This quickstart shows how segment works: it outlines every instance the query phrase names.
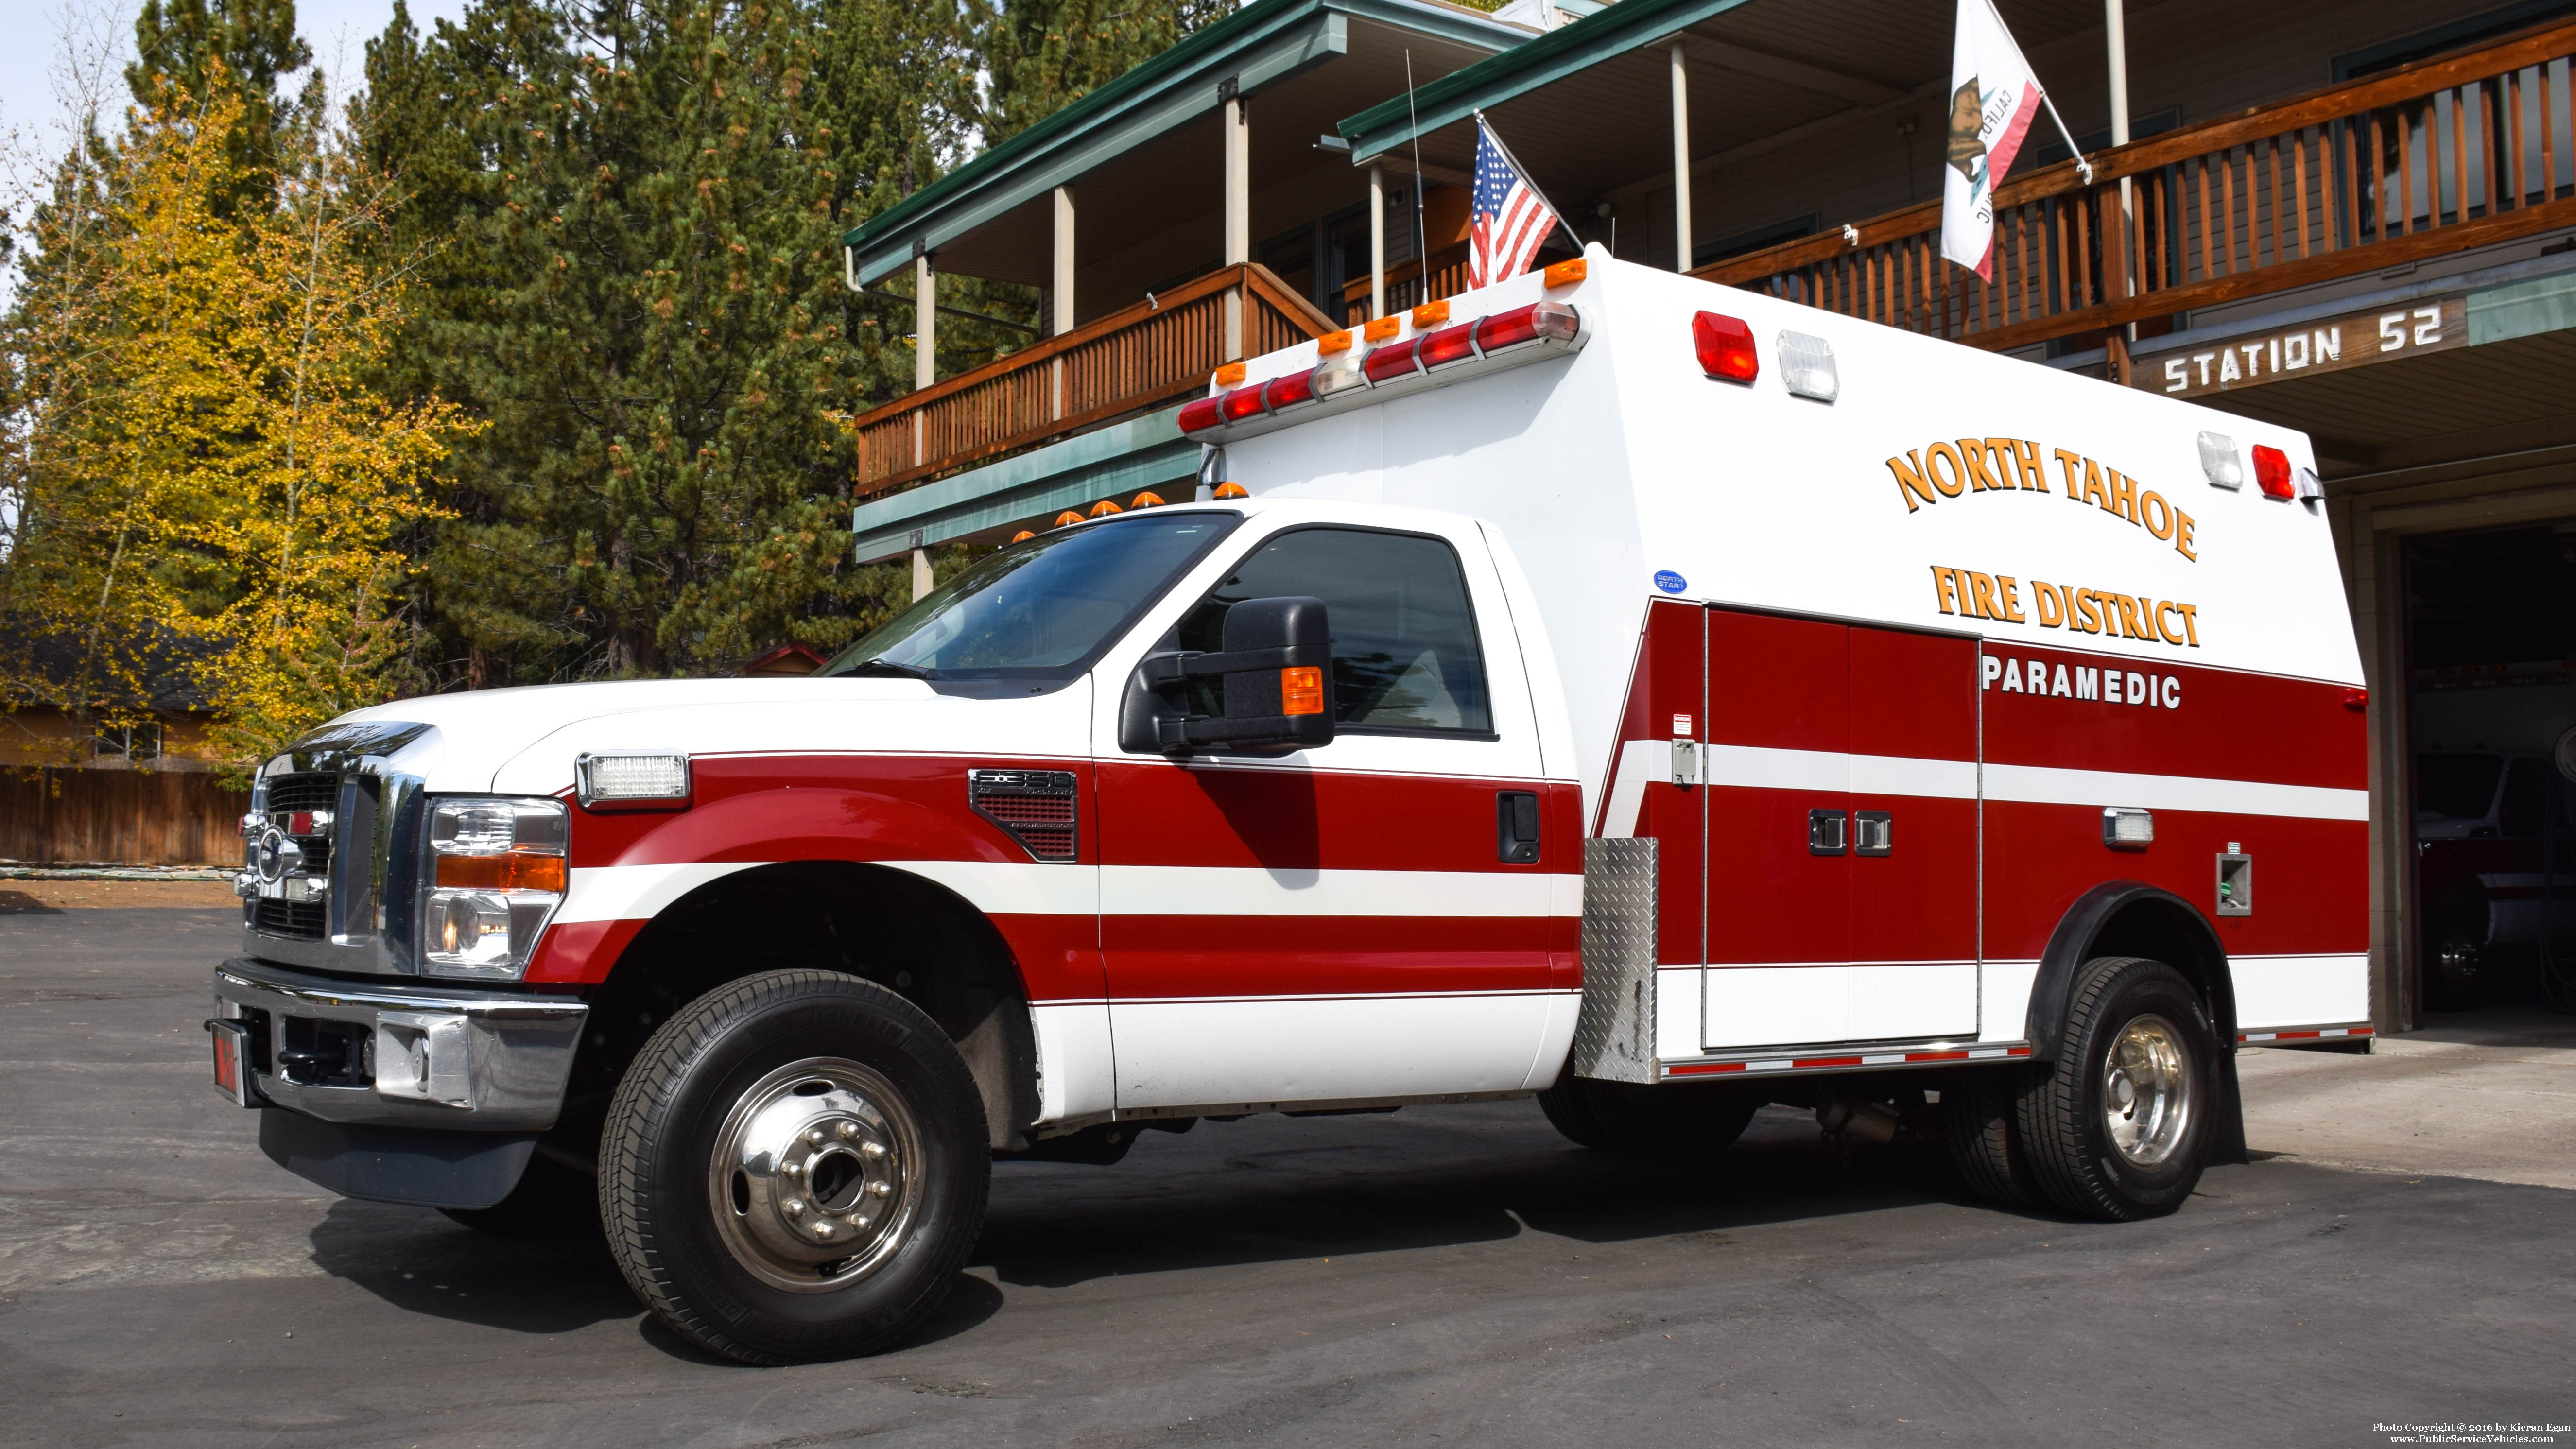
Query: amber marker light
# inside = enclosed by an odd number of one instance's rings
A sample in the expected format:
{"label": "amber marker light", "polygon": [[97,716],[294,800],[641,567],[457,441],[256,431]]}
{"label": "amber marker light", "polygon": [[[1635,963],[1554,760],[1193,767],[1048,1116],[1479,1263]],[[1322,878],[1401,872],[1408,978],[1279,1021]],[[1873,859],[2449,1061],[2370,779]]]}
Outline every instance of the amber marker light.
{"label": "amber marker light", "polygon": [[1413,327],[1418,330],[1440,325],[1448,321],[1450,313],[1450,303],[1445,299],[1425,303],[1413,308],[1410,315]]}
{"label": "amber marker light", "polygon": [[1130,507],[1139,509],[1165,505],[1166,501],[1159,495],[1150,491],[1143,491],[1131,500]]}
{"label": "amber marker light", "polygon": [[1318,357],[1334,356],[1348,351],[1353,346],[1354,336],[1353,331],[1345,330],[1327,334],[1318,340]]}
{"label": "amber marker light", "polygon": [[1323,709],[1323,686],[1320,666],[1282,668],[1281,673],[1282,714],[1291,716],[1320,714]]}
{"label": "amber marker light", "polygon": [[1095,504],[1090,511],[1090,517],[1102,517],[1117,514],[1123,512],[1119,505],[1112,501],[1104,499]]}
{"label": "amber marker light", "polygon": [[1059,527],[1082,522],[1082,515],[1072,510],[1068,510],[1058,515],[1054,524]]}
{"label": "amber marker light", "polygon": [[1371,320],[1365,324],[1362,330],[1363,339],[1370,343],[1380,343],[1394,338],[1400,333],[1402,321],[1400,316],[1391,315]]}
{"label": "amber marker light", "polygon": [[1588,274],[1587,259],[1578,257],[1551,264],[1544,270],[1543,281],[1545,288],[1555,288],[1569,286],[1584,281]]}
{"label": "amber marker light", "polygon": [[522,889],[562,893],[567,889],[567,864],[564,856],[523,853],[487,855],[441,855],[437,859],[435,884],[440,887],[492,890]]}
{"label": "amber marker light", "polygon": [[1240,361],[1224,364],[1217,369],[1214,375],[1214,383],[1220,387],[1232,387],[1242,382],[1246,375],[1246,364]]}
{"label": "amber marker light", "polygon": [[1029,530],[1021,530],[1014,535],[1010,541],[1014,544],[1030,539],[1035,536],[1034,532]]}
{"label": "amber marker light", "polygon": [[1217,484],[1213,491],[1213,498],[1222,500],[1249,497],[1249,490],[1239,483],[1229,481]]}

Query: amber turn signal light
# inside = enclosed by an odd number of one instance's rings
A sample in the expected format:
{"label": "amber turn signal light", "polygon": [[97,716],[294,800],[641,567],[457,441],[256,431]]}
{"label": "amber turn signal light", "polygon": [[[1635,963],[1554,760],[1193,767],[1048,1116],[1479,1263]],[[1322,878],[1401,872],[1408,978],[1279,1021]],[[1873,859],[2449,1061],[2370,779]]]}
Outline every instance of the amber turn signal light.
{"label": "amber turn signal light", "polygon": [[1321,668],[1313,666],[1282,668],[1281,673],[1282,714],[1291,716],[1320,714],[1323,710],[1323,694]]}
{"label": "amber turn signal light", "polygon": [[1575,284],[1584,281],[1588,274],[1587,259],[1579,257],[1553,263],[1545,269],[1543,285],[1551,289]]}
{"label": "amber turn signal light", "polygon": [[1247,370],[1244,362],[1239,361],[1223,364],[1215,371],[1214,378],[1215,384],[1220,387],[1230,387],[1240,384],[1244,379]]}
{"label": "amber turn signal light", "polygon": [[440,887],[493,890],[519,889],[563,893],[567,888],[567,863],[563,856],[526,853],[486,855],[440,855],[436,861],[436,885]]}

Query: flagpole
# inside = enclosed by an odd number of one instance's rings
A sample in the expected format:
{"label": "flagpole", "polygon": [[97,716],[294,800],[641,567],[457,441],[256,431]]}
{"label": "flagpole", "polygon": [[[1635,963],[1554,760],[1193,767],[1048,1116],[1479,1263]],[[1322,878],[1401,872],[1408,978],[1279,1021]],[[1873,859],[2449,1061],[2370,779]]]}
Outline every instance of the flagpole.
{"label": "flagpole", "polygon": [[1562,228],[1579,254],[1583,248],[1580,238],[1539,188],[1527,168],[1522,166],[1479,108],[1471,113],[1487,136],[1491,137],[1496,147],[1528,186],[1531,192],[1549,213],[1556,226]]}
{"label": "flagpole", "polygon": [[2071,135],[2044,87],[2041,91],[2043,103],[2060,131],[2079,169],[2083,179],[2089,185],[2094,179],[2094,169]]}

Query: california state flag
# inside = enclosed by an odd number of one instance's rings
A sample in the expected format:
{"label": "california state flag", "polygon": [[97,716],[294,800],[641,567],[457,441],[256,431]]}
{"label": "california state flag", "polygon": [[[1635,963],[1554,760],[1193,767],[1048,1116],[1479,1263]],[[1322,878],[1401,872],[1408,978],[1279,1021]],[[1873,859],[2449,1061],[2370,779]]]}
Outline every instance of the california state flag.
{"label": "california state flag", "polygon": [[2044,100],[2043,89],[1989,0],[1959,0],[1955,35],[1941,252],[1945,258],[1973,270],[1990,283],[1993,278],[1994,191],[2011,167]]}

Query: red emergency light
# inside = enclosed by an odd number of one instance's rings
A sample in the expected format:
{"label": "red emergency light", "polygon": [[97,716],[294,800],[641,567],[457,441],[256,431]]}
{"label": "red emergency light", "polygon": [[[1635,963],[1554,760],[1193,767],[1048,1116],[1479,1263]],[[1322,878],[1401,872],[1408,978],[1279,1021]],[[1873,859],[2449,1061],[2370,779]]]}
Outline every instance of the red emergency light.
{"label": "red emergency light", "polygon": [[1542,301],[1386,344],[1371,350],[1354,371],[1347,358],[1190,401],[1179,412],[1176,423],[1184,434],[1202,433],[1256,420],[1357,390],[1388,385],[1448,367],[1492,358],[1497,353],[1538,343],[1571,344],[1581,335],[1580,318],[1571,306]]}
{"label": "red emergency light", "polygon": [[2261,492],[2268,497],[2284,501],[2293,500],[2296,495],[2296,484],[2287,454],[2279,449],[2259,444],[2251,448],[2255,474]]}
{"label": "red emergency light", "polygon": [[1692,320],[1693,340],[1698,359],[1707,376],[1748,384],[1757,380],[1760,363],[1749,324],[1738,318],[1710,312],[1698,312]]}

